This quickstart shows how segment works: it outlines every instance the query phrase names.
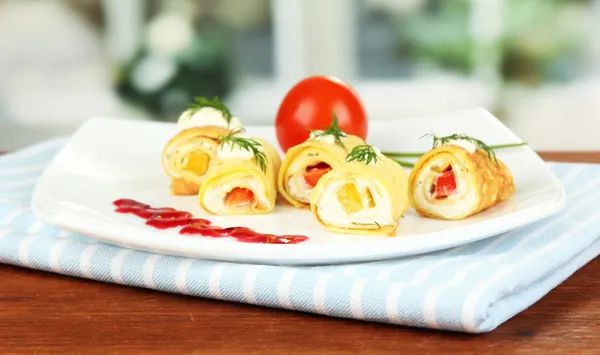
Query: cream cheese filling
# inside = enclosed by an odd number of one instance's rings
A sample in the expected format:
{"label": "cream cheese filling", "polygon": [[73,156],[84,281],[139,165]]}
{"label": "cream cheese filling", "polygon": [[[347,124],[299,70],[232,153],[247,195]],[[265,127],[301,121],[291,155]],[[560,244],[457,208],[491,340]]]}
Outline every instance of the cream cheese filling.
{"label": "cream cheese filling", "polygon": [[[390,199],[388,195],[384,193],[385,189],[379,182],[367,180],[359,177],[351,179],[344,179],[332,180],[322,189],[320,195],[316,197],[317,213],[322,222],[328,225],[345,228],[356,228],[362,226],[385,226],[394,224],[394,219],[392,215],[392,208]],[[363,200],[363,206],[368,206],[367,196],[369,192],[374,203],[374,207],[364,208],[353,213],[347,213],[338,198],[338,192],[349,182],[353,183]]]}

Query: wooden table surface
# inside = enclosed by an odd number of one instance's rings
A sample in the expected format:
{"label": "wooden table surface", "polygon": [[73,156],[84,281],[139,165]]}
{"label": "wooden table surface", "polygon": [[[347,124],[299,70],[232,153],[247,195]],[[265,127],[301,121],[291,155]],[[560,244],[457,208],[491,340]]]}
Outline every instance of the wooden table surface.
{"label": "wooden table surface", "polygon": [[[195,298],[79,279],[4,265],[0,265],[0,336],[0,354],[245,354],[403,354],[417,353],[422,354],[600,354],[600,260],[595,259],[537,303],[490,333],[477,335],[425,330],[333,318],[309,314]],[[542,153],[546,159],[560,161],[600,162],[600,152],[594,153]]]}

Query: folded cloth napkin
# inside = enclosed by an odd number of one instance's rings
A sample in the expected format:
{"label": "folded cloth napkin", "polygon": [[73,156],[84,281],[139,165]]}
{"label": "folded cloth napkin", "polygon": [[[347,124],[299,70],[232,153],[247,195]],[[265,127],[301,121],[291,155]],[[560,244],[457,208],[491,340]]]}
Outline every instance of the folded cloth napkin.
{"label": "folded cloth napkin", "polygon": [[286,267],[240,264],[167,256],[132,250],[103,243],[37,221],[30,210],[30,197],[35,184],[45,167],[66,141],[55,139],[0,157],[0,262],[95,280],[210,298],[317,313],[332,316],[412,326],[476,333],[491,331],[516,314],[534,303],[600,252],[600,205],[596,202],[600,195],[600,165],[551,163],[551,168],[562,181],[569,197],[564,212],[539,222],[483,241],[430,254],[388,261],[317,267]]}

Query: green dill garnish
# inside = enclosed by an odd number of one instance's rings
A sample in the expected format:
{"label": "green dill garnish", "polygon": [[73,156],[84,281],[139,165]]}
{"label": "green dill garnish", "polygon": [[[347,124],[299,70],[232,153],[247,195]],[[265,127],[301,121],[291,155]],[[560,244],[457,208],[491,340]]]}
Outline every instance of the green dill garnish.
{"label": "green dill garnish", "polygon": [[230,151],[232,151],[236,145],[242,149],[252,152],[254,156],[257,163],[260,167],[263,172],[266,172],[267,166],[267,159],[265,153],[260,149],[263,147],[261,143],[253,139],[240,136],[237,136],[238,133],[243,132],[243,129],[233,131],[225,136],[220,136],[217,140],[218,144],[219,142],[221,151],[226,143],[230,145]]}
{"label": "green dill garnish", "polygon": [[364,145],[359,145],[355,146],[347,156],[346,161],[349,162],[351,161],[364,162],[366,166],[372,162],[376,163],[378,159],[377,153],[373,147],[367,144],[362,144]]}
{"label": "green dill garnish", "polygon": [[339,128],[337,115],[333,111],[333,119],[331,124],[324,130],[311,130],[311,135],[312,139],[324,137],[328,135],[334,136],[335,141],[338,145],[347,150],[345,146],[342,141],[342,138],[346,137],[346,134]]}
{"label": "green dill garnish", "polygon": [[194,113],[202,108],[209,107],[213,108],[222,112],[224,118],[229,125],[233,116],[227,106],[221,102],[217,96],[215,96],[210,100],[204,97],[198,97],[194,98],[194,102],[190,103],[189,105],[193,112]]}
{"label": "green dill garnish", "polygon": [[496,155],[493,149],[482,141],[478,139],[469,136],[465,134],[454,134],[447,136],[441,137],[437,137],[434,133],[429,133],[422,136],[421,138],[427,137],[431,137],[433,140],[433,149],[444,145],[454,140],[462,140],[467,141],[473,144],[483,151],[487,153],[489,158],[494,160],[497,163]]}

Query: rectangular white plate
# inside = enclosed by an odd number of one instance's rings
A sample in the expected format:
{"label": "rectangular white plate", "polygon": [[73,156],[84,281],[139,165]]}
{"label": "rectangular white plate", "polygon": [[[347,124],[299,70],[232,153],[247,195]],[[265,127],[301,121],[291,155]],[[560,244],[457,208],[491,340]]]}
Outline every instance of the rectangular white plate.
{"label": "rectangular white plate", "polygon": [[[443,221],[420,217],[412,209],[405,213],[395,238],[335,234],[324,230],[308,211],[278,205],[272,214],[247,216],[211,216],[197,205],[195,196],[176,197],[169,194],[169,180],[161,168],[161,152],[165,144],[177,131],[175,124],[96,118],[90,120],[81,127],[45,171],[34,191],[32,206],[35,214],[42,221],[113,244],[157,253],[227,261],[272,264],[327,264],[378,260],[437,251],[494,236],[541,219],[559,211],[564,206],[565,196],[561,184],[537,154],[527,147],[498,151],[497,155],[508,165],[515,177],[516,193],[513,199],[463,221]],[[464,133],[481,139],[490,145],[520,142],[518,138],[483,108],[433,117],[370,122],[368,141],[383,151],[424,152],[431,147],[431,139],[419,139],[424,134],[433,131],[439,136],[457,133]],[[132,198],[157,207],[172,207],[192,212],[196,217],[209,219],[221,227],[246,226],[263,233],[308,235],[310,240],[301,244],[287,245],[253,244],[237,242],[231,238],[192,237],[179,235],[177,229],[163,231],[147,227],[139,217],[115,213],[112,202],[120,198]],[[249,135],[267,139],[277,147],[274,126],[264,127],[246,127]]]}

